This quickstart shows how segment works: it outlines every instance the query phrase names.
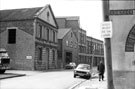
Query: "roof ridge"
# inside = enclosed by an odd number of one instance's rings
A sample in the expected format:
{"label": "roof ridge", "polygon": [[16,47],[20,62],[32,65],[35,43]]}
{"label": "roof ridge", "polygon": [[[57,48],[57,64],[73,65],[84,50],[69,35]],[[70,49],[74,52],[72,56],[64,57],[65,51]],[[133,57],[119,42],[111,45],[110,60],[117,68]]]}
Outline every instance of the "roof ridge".
{"label": "roof ridge", "polygon": [[44,7],[28,7],[26,8],[16,8],[8,9],[4,9],[0,10],[1,11],[7,11],[14,10],[18,10],[29,9],[42,8]]}

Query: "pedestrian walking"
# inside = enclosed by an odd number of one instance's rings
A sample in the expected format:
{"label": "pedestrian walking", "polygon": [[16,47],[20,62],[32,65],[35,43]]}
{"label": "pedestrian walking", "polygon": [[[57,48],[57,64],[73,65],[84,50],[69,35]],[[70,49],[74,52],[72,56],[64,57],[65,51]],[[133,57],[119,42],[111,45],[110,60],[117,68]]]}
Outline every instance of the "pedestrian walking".
{"label": "pedestrian walking", "polygon": [[101,60],[97,68],[99,75],[99,81],[101,81],[101,78],[103,82],[104,78],[105,66],[103,62]]}

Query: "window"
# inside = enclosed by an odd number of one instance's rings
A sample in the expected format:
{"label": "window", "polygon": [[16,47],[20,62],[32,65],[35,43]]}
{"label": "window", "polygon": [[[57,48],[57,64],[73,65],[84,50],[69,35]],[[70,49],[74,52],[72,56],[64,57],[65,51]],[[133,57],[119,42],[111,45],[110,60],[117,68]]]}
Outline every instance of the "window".
{"label": "window", "polygon": [[8,29],[8,43],[11,44],[15,44],[16,42],[16,29]]}
{"label": "window", "polygon": [[47,39],[49,42],[49,29],[47,27]]}
{"label": "window", "polygon": [[70,46],[73,47],[73,43],[71,39]]}
{"label": "window", "polygon": [[47,21],[49,21],[49,16],[50,16],[49,12],[47,12]]}
{"label": "window", "polygon": [[37,23],[36,35],[36,37],[41,38],[42,38],[42,25],[38,24]]}
{"label": "window", "polygon": [[55,61],[55,50],[53,50],[53,61]]}
{"label": "window", "polygon": [[39,60],[42,60],[42,48],[39,48]]}
{"label": "window", "polygon": [[39,38],[42,38],[42,27],[43,26],[39,25]]}
{"label": "window", "polygon": [[73,35],[71,32],[71,37],[72,39],[72,35]]}
{"label": "window", "polygon": [[53,42],[55,42],[55,31],[53,31]]}
{"label": "window", "polygon": [[69,44],[67,40],[66,42],[66,46],[70,45]]}

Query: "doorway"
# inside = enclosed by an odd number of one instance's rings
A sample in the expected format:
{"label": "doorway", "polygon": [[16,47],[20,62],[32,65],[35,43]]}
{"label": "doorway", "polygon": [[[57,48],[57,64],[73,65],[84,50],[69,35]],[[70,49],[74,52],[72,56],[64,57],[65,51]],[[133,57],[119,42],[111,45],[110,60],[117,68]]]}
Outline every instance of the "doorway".
{"label": "doorway", "polygon": [[65,64],[70,64],[68,63],[72,62],[72,52],[66,52],[65,55]]}

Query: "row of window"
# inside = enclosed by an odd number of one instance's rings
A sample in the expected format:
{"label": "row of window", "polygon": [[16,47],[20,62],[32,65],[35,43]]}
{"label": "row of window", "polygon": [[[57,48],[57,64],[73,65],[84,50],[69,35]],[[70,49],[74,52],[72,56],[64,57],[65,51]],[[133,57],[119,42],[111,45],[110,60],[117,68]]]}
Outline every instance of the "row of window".
{"label": "row of window", "polygon": [[37,23],[36,36],[37,37],[41,39],[47,40],[48,41],[57,42],[57,32],[52,29],[42,25],[38,24]]}
{"label": "row of window", "polygon": [[82,53],[86,53],[86,47],[82,46],[79,46],[79,52]]}
{"label": "row of window", "polygon": [[[57,42],[57,33],[51,29],[45,27],[40,25],[38,25],[36,32],[36,37],[47,40],[48,41]],[[15,44],[16,42],[16,28],[10,28],[12,29],[8,29],[8,44]]]}
{"label": "row of window", "polygon": [[86,35],[81,33],[80,32],[80,36],[79,36],[80,38],[79,42],[85,44],[86,42]]}
{"label": "row of window", "polygon": [[[43,57],[43,48],[38,48],[38,60],[42,61],[43,60],[42,55]],[[55,50],[52,50],[52,60],[55,61]],[[49,50],[50,52],[49,48],[46,48],[46,52],[48,57],[47,57],[49,61],[49,54],[50,56],[49,52],[50,54]]]}
{"label": "row of window", "polygon": [[[79,57],[78,62],[83,63],[90,64],[90,66],[92,62],[93,66],[97,66],[99,64],[100,60],[104,60],[105,59],[98,57],[96,58],[92,57],[94,58],[87,56],[83,56],[79,55]],[[93,61],[91,60],[94,59]]]}
{"label": "row of window", "polygon": [[96,48],[93,46],[88,46],[86,50],[86,47],[82,46],[79,46],[79,52],[82,53],[93,54],[93,53],[97,55],[101,55],[104,54],[103,48]]}
{"label": "row of window", "polygon": [[[103,50],[103,46],[99,44],[100,45],[96,44],[93,44],[92,42],[92,45],[89,41],[88,46],[86,51],[86,47],[80,46],[79,47],[79,52],[81,53],[85,53],[92,54],[94,50],[94,54],[103,54],[104,53]],[[8,43],[11,44],[15,44],[16,42],[16,29],[8,29]],[[55,33],[56,34],[54,31],[47,29],[46,28],[47,34],[46,38],[47,37],[46,39],[49,40],[49,36],[50,38],[49,33],[50,32],[54,33],[51,35],[53,38],[53,40],[51,41],[56,42],[55,38],[56,39],[55,35],[56,37]],[[66,41],[66,45],[72,47],[77,48],[77,43],[73,43],[72,40],[69,44],[69,41]],[[40,29],[40,30],[39,29],[36,31],[41,31],[40,32],[40,34],[35,35],[40,38],[45,37],[41,35],[43,33],[41,32],[46,30],[44,29],[45,30],[41,29],[43,26],[41,28],[39,25]]]}
{"label": "row of window", "polygon": [[66,41],[66,46],[74,48],[77,48],[77,42],[70,41]]}

